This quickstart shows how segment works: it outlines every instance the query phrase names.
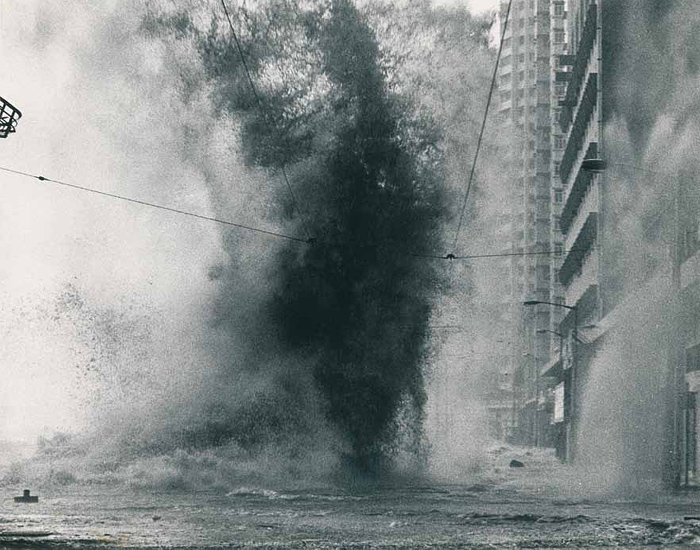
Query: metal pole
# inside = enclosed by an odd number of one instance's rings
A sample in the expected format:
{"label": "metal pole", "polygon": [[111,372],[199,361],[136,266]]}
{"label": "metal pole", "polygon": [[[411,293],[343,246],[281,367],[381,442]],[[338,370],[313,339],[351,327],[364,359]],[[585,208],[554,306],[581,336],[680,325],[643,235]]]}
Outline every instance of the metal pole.
{"label": "metal pole", "polygon": [[576,435],[577,416],[576,409],[577,401],[576,397],[577,385],[577,344],[578,338],[577,331],[578,323],[576,306],[572,306],[573,311],[574,321],[572,332],[571,355],[571,385],[570,408],[570,440],[569,461],[573,463]]}
{"label": "metal pole", "polygon": [[539,406],[539,371],[537,351],[537,320],[535,326],[534,344],[533,353],[533,359],[535,371],[535,411],[534,415],[535,425],[535,447],[539,447],[540,441]]}

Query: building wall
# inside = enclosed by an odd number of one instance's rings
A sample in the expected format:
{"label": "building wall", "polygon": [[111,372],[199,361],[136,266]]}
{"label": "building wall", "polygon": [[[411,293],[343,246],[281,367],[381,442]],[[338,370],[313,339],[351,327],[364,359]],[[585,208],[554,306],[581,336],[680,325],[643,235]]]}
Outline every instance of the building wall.
{"label": "building wall", "polygon": [[[658,477],[675,484],[684,475],[685,482],[697,481],[698,453],[697,399],[695,362],[691,361],[700,331],[700,293],[698,284],[700,236],[697,153],[700,138],[679,137],[700,135],[700,98],[693,92],[700,76],[700,57],[696,46],[700,20],[696,4],[690,0],[667,1],[663,0],[569,0],[568,33],[570,40],[566,85],[559,121],[566,143],[559,170],[564,199],[560,215],[565,254],[558,273],[567,305],[577,307],[579,335],[586,325],[595,325],[598,333],[584,355],[582,348],[568,375],[562,371],[558,377],[567,381],[570,424],[575,435],[582,396],[587,395],[588,423],[581,423],[580,430],[594,430],[596,414],[618,432],[621,449],[615,458],[631,483]],[[605,159],[608,167],[599,173],[583,169],[584,159]],[[613,404],[604,396],[612,381],[626,391],[617,393]],[[558,326],[569,338],[574,326],[570,315]],[[592,437],[587,433],[579,433],[580,438]]]}
{"label": "building wall", "polygon": [[[511,134],[516,166],[511,192],[515,199],[511,215],[510,252],[517,254],[510,261],[512,302],[516,304],[533,299],[548,301],[552,298],[553,261],[548,252],[553,249],[553,238],[559,243],[558,234],[552,232],[553,217],[552,201],[555,196],[552,187],[553,154],[554,138],[552,134],[553,98],[552,74],[553,5],[562,3],[551,0],[513,0],[499,70],[499,112],[503,126]],[[539,440],[539,411],[540,367],[546,363],[550,353],[551,333],[543,331],[552,327],[551,312],[548,307],[520,308],[513,337],[513,361],[516,366],[514,380],[520,416],[521,441],[534,445]],[[563,15],[557,10],[556,40],[561,38]],[[502,0],[500,14],[502,23],[505,18],[508,1]]]}

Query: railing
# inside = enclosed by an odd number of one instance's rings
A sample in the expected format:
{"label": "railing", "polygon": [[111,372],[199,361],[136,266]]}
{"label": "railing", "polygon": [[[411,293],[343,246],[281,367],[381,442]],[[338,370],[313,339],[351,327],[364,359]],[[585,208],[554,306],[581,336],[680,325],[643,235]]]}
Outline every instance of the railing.
{"label": "railing", "polygon": [[597,7],[595,3],[591,3],[587,12],[582,35],[578,46],[576,55],[572,69],[572,75],[567,90],[564,107],[560,121],[562,129],[566,132],[573,118],[573,108],[577,104],[581,86],[585,80],[588,64],[594,49],[596,35],[597,17]]}
{"label": "railing", "polygon": [[580,102],[573,125],[571,129],[564,153],[562,159],[560,170],[562,182],[567,182],[570,176],[576,162],[581,155],[586,141],[592,141],[592,135],[597,136],[597,73],[591,73],[587,81],[586,87]]}
{"label": "railing", "polygon": [[565,244],[566,250],[572,249],[577,238],[583,228],[590,213],[597,213],[598,207],[598,185],[587,185],[584,197],[579,206],[577,214],[572,224],[567,228]]}
{"label": "railing", "polygon": [[565,291],[566,301],[567,304],[577,304],[586,291],[592,286],[597,285],[598,281],[598,252],[593,249],[585,258],[579,274],[571,279]]}
{"label": "railing", "polygon": [[581,170],[580,166],[583,160],[587,158],[596,158],[598,149],[596,141],[592,141],[592,135],[586,139],[587,147],[583,155],[580,154],[576,164],[576,175],[571,186],[566,186],[566,181],[564,189],[566,193],[564,197],[561,218],[561,228],[563,233],[568,233],[571,224],[576,216],[582,201],[591,183],[593,176],[591,172]]}
{"label": "railing", "polygon": [[567,253],[559,272],[559,279],[562,284],[566,286],[581,267],[585,260],[585,256],[590,250],[594,244],[597,237],[597,213],[591,212],[586,218],[585,222],[581,230],[578,234],[571,248],[567,249]]}

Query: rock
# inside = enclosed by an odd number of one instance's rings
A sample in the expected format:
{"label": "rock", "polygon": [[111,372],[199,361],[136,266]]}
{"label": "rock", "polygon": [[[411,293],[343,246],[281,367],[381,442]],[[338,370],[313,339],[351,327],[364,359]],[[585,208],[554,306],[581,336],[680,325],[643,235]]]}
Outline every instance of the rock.
{"label": "rock", "polygon": [[521,468],[525,466],[523,462],[522,462],[518,460],[514,459],[510,461],[509,466],[509,467],[514,468]]}

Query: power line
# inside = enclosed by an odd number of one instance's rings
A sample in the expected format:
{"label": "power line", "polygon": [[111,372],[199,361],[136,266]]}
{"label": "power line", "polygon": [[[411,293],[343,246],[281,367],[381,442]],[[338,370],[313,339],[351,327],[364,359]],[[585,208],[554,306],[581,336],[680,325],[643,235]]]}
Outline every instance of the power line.
{"label": "power line", "polygon": [[[457,256],[453,254],[440,255],[418,254],[411,254],[411,256],[430,259],[453,260],[491,258],[504,257],[544,255],[557,255],[562,256],[567,253],[564,251],[548,250],[550,251],[534,252],[499,253],[485,254],[477,254],[473,255]],[[591,249],[573,249],[567,252],[584,252]]]}
{"label": "power line", "polygon": [[[256,100],[258,107],[263,118],[270,120],[272,125],[275,125],[265,110],[263,103],[258,93],[243,52],[242,46],[236,32],[226,5],[225,0],[221,0],[221,4],[223,9],[235,42],[236,48],[238,52],[251,89]],[[281,171],[295,209],[300,215],[303,229],[307,236],[307,240],[311,241],[312,239],[305,222],[304,217],[299,207],[299,204],[294,193],[286,171],[285,165],[283,163]]]}
{"label": "power line", "polygon": [[493,73],[485,110],[475,154],[472,165],[467,188],[462,206],[458,225],[452,249],[456,251],[459,237],[473,180],[476,165],[482,142],[490,106],[497,76],[498,67],[502,52],[506,32],[512,3],[512,0],[509,0],[505,17],[499,48]]}
{"label": "power line", "polygon": [[[305,239],[277,232],[271,231],[187,211],[125,196],[107,192],[38,175],[33,174],[0,166],[0,171],[11,173],[70,188],[76,190],[83,191],[153,208],[217,223],[267,235],[308,244],[314,243],[316,239]],[[565,251],[549,250],[550,251],[532,252],[498,253],[477,254],[458,256],[452,254],[440,255],[419,254],[415,253],[409,256],[430,259],[453,260],[462,260],[503,257],[545,255],[564,255]],[[573,249],[567,252],[584,252],[591,249]]]}
{"label": "power line", "polygon": [[232,22],[226,5],[224,0],[220,0],[226,17],[235,42],[236,46],[238,52],[251,89],[262,114],[265,115],[263,105],[258,93],[250,72],[243,52],[242,47]]}
{"label": "power line", "polygon": [[45,177],[40,175],[36,175],[0,166],[0,170],[36,179],[43,182],[48,182],[63,186],[77,190],[84,191],[124,201],[192,217],[238,228],[271,236],[304,243],[310,243],[312,239],[305,239],[292,236],[228,221],[162,205],[90,188]]}

